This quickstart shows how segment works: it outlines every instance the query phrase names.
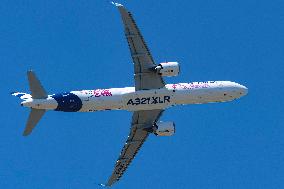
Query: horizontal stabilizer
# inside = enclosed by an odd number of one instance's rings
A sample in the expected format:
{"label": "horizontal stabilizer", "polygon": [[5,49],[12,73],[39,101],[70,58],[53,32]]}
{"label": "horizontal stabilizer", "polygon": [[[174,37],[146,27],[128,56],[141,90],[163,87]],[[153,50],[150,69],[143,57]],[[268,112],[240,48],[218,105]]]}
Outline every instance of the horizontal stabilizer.
{"label": "horizontal stabilizer", "polygon": [[29,84],[30,89],[32,98],[35,99],[43,99],[48,97],[46,92],[42,86],[40,82],[37,78],[34,72],[32,71],[28,71],[27,73]]}
{"label": "horizontal stabilizer", "polygon": [[37,109],[31,108],[31,112],[30,112],[29,116],[23,136],[25,136],[29,135],[40,120],[44,114],[46,110]]}

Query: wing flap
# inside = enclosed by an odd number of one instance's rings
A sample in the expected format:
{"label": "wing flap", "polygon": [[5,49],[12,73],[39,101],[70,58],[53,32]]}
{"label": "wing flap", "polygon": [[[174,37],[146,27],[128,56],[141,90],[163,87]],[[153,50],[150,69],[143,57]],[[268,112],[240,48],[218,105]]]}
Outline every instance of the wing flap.
{"label": "wing flap", "polygon": [[159,119],[163,110],[149,110],[145,111],[135,111],[132,117],[132,124],[129,136],[125,144],[115,165],[115,167],[112,174],[109,179],[106,185],[106,186],[110,186],[120,179],[127,168],[132,161],[147,138],[149,134],[149,133],[146,128],[151,128],[155,122]]}
{"label": "wing flap", "polygon": [[131,13],[120,4],[115,6],[117,6],[120,12],[123,21],[125,34],[133,61],[134,65],[135,85],[135,90],[153,89],[160,88],[164,87],[165,83],[162,77],[155,72],[153,72],[153,69],[156,65],[141,33]]}
{"label": "wing flap", "polygon": [[142,62],[142,64],[139,71],[149,71],[146,69],[155,66],[154,63],[153,59],[149,50],[146,43],[145,42],[143,37],[140,32],[139,28],[138,28],[134,19],[133,18],[132,14],[126,10],[123,6],[119,6],[119,10],[124,24],[125,35],[130,49],[131,55],[133,59],[133,62],[140,61]]}

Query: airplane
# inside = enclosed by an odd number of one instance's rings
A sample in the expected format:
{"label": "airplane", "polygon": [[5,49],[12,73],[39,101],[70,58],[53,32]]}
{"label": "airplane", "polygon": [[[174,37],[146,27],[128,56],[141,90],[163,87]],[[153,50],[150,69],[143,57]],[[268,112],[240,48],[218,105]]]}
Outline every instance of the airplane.
{"label": "airplane", "polygon": [[16,96],[23,100],[20,105],[31,109],[23,135],[26,136],[30,134],[47,110],[51,110],[67,112],[92,112],[104,110],[125,110],[133,112],[130,132],[122,150],[116,163],[113,171],[106,184],[101,186],[111,186],[119,180],[149,135],[152,133],[158,136],[172,136],[175,132],[175,126],[174,122],[168,121],[163,122],[159,120],[163,112],[168,108],[173,106],[191,104],[200,104],[218,102],[225,102],[240,98],[248,93],[248,89],[243,85],[229,81],[213,81],[166,84],[163,77],[170,77],[179,75],[180,67],[178,62],[163,62],[156,65],[139,29],[131,13],[122,5],[117,3],[113,3],[119,10],[124,26],[125,36],[127,40],[134,66],[134,76],[135,86],[131,87],[102,89],[86,90],[65,92],[51,95],[48,95],[33,71],[28,71],[27,74],[31,94],[20,92],[13,92],[12,95]]}

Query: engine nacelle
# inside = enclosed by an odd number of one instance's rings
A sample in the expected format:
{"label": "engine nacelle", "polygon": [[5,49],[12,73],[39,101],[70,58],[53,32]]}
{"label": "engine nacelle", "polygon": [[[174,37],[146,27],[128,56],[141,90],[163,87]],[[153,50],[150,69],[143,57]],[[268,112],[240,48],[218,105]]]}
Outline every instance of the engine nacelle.
{"label": "engine nacelle", "polygon": [[160,63],[155,69],[159,75],[160,74],[162,76],[172,77],[173,76],[177,76],[179,74],[180,70],[180,68],[178,62],[163,62],[165,63]]}
{"label": "engine nacelle", "polygon": [[170,136],[174,134],[175,132],[175,126],[174,122],[158,122],[158,124],[157,122],[154,130],[154,134],[158,136]]}

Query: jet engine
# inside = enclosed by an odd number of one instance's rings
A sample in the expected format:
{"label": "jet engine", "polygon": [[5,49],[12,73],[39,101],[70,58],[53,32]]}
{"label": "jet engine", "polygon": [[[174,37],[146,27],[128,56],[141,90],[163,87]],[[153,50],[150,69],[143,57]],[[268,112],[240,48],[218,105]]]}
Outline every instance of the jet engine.
{"label": "jet engine", "polygon": [[174,134],[175,132],[175,126],[174,122],[160,122],[156,123],[156,124],[154,128],[154,134],[158,136],[170,136]]}
{"label": "jet engine", "polygon": [[180,70],[180,68],[178,62],[163,62],[165,63],[160,63],[159,65],[155,67],[156,72],[160,75],[163,76],[171,77],[173,76],[177,76],[179,74]]}

